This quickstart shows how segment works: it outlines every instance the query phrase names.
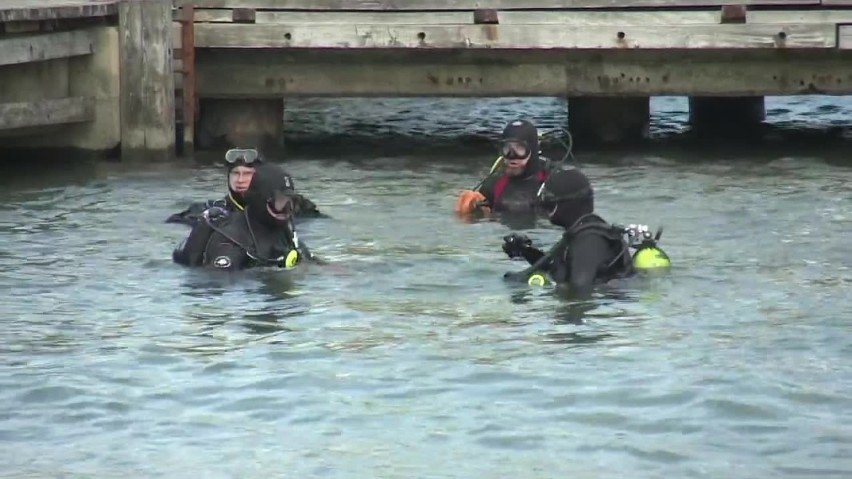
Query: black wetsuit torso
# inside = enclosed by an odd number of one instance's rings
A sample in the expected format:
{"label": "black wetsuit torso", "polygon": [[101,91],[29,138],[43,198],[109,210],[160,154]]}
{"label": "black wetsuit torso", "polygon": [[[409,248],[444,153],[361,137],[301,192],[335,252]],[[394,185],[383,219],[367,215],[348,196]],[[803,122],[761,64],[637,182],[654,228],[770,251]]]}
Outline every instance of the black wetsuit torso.
{"label": "black wetsuit torso", "polygon": [[497,175],[487,179],[479,190],[485,197],[489,207],[496,212],[531,212],[538,211],[536,196],[542,184],[547,178],[547,160],[543,158],[530,159],[531,164],[521,176]]}
{"label": "black wetsuit torso", "polygon": [[209,218],[202,218],[193,228],[189,235],[173,252],[173,260],[177,263],[192,267],[205,266],[235,270],[261,266],[283,266],[283,260],[292,249],[297,249],[303,258],[313,256],[301,243],[298,248],[293,244],[291,231],[285,227],[271,227],[263,222],[253,221],[246,210],[232,213],[223,212],[220,216]]}
{"label": "black wetsuit torso", "polygon": [[[549,258],[536,268],[536,271],[547,272],[555,283],[570,285],[570,290],[580,295],[587,295],[596,283],[603,283],[615,278],[628,276],[634,273],[631,254],[620,229],[611,225],[595,214],[588,214],[581,217],[564,233],[557,246],[551,253]],[[521,251],[524,258],[533,266],[546,255],[543,251],[530,246]],[[517,273],[508,273],[506,278],[519,278]],[[522,277],[525,281],[527,271]]]}

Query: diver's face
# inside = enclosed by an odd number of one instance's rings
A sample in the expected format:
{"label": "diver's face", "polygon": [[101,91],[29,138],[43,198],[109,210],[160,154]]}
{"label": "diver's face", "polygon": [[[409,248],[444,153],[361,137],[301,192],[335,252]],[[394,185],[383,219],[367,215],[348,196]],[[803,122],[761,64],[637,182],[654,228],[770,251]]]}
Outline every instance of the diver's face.
{"label": "diver's face", "polygon": [[506,173],[512,176],[516,176],[522,174],[526,167],[531,157],[531,151],[527,145],[521,142],[510,141],[504,143],[502,147],[502,155],[506,162]]}
{"label": "diver's face", "polygon": [[236,166],[229,172],[229,185],[232,190],[240,194],[245,193],[248,189],[255,170],[254,168],[247,166]]}

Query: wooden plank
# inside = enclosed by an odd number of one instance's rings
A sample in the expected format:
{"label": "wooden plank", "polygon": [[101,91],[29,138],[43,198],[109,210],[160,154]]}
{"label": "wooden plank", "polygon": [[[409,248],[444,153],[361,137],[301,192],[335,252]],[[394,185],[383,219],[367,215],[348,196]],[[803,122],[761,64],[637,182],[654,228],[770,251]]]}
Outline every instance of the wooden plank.
{"label": "wooden plank", "polygon": [[[361,25],[337,26],[196,24],[196,47],[209,48],[315,48],[350,49],[400,48],[423,49],[477,49],[481,48],[522,49],[696,49],[743,48],[833,48],[836,43],[836,26],[832,24],[794,25],[746,25],[742,24],[673,26],[663,30],[652,26],[614,26],[607,28],[596,26],[583,26],[567,29],[560,26],[542,25],[534,29],[516,25],[422,26],[398,25]],[[777,39],[777,34],[782,31],[786,34],[783,40]]]}
{"label": "wooden plank", "polygon": [[1,0],[0,5],[0,23],[7,22],[78,18],[111,16],[117,14],[117,0]]}
{"label": "wooden plank", "polygon": [[[209,23],[213,22],[220,23],[228,23],[232,22],[233,10],[231,9],[200,9],[195,11],[194,17],[196,23]],[[174,14],[176,19],[181,13],[181,9],[175,9]]]}
{"label": "wooden plank", "polygon": [[852,25],[840,25],[838,28],[838,49],[852,49]]}
{"label": "wooden plank", "polygon": [[587,95],[624,96],[638,95],[647,96],[669,95],[744,96],[816,94],[852,95],[852,62],[836,56],[815,59],[809,52],[779,59],[773,55],[737,60],[725,55],[668,54],[663,58],[626,52],[602,60],[596,56],[540,55],[530,59],[528,55],[515,55],[512,62],[484,62],[474,57],[469,63],[453,64],[438,59],[419,63],[384,61],[373,55],[372,61],[340,62],[337,55],[312,54],[310,62],[287,63],[274,53],[258,54],[254,57],[234,52],[227,58],[198,62],[198,95],[213,98],[266,98],[326,96],[335,97],[442,97],[559,96]]}
{"label": "wooden plank", "polygon": [[72,97],[70,98],[50,99],[31,102],[0,103],[0,130],[19,128],[54,125],[92,121],[94,117],[94,98],[88,97]]}
{"label": "wooden plank", "polygon": [[[600,25],[623,24],[641,25],[674,24],[719,23],[719,10],[711,11],[667,12],[647,12],[643,11],[623,12],[593,11],[569,12],[533,12],[511,11],[498,13],[500,25],[525,24],[540,25],[549,24],[572,25]],[[257,24],[277,23],[318,25],[337,24],[347,25],[358,24],[435,25],[473,25],[473,12],[432,12],[427,15],[411,12],[290,12],[270,11],[257,13]]]}
{"label": "wooden plank", "polygon": [[178,50],[182,48],[182,24],[176,21],[172,23],[172,45],[174,50]]}
{"label": "wooden plank", "polygon": [[120,99],[121,155],[123,159],[154,154],[160,159],[173,158],[175,139],[174,73],[173,69],[172,4],[170,0],[123,1],[119,6],[120,70],[121,95]]}
{"label": "wooden plank", "polygon": [[[609,11],[545,12],[510,11],[498,13],[500,25],[607,25],[661,25],[720,24],[721,9],[700,11],[631,11],[613,12]],[[390,24],[405,25],[473,25],[473,16],[471,12],[432,12],[427,15],[413,12],[300,12],[259,11],[256,17],[256,24],[267,24],[274,23],[295,25],[299,24],[314,25]],[[852,10],[760,10],[748,12],[748,24],[767,23],[772,24],[833,23],[852,22]],[[199,10],[199,18],[205,18],[205,22],[231,23],[231,10]],[[213,16],[208,12],[217,12]]]}
{"label": "wooden plank", "polygon": [[852,22],[852,10],[844,10],[835,9],[831,10],[791,11],[780,10],[776,11],[765,10],[749,11],[747,14],[747,21],[749,24],[762,23],[774,24],[835,23],[841,23]]}
{"label": "wooden plank", "polygon": [[[717,7],[732,3],[732,0],[175,0],[176,6],[191,2],[198,8],[247,8],[281,10],[333,11],[350,10],[354,11],[369,10],[379,11],[386,10],[435,11],[489,9],[508,10],[526,10],[549,9],[559,10],[580,9],[676,8]],[[769,5],[799,6],[820,4],[820,0],[734,0],[734,3],[756,6]]]}
{"label": "wooden plank", "polygon": [[183,24],[181,32],[182,42],[187,47],[181,50],[182,57],[181,61],[183,68],[183,74],[179,75],[183,92],[183,101],[181,111],[181,117],[184,127],[183,150],[185,154],[193,149],[196,126],[197,100],[196,102],[195,45],[194,24],[195,12],[193,5],[188,5],[181,8]]}
{"label": "wooden plank", "polygon": [[821,0],[821,4],[825,6],[852,6],[852,0]]}
{"label": "wooden plank", "polygon": [[22,21],[20,22],[10,22],[3,25],[3,30],[0,30],[1,31],[6,34],[30,33],[35,32],[41,32],[41,21]]}
{"label": "wooden plank", "polygon": [[75,30],[65,32],[29,35],[9,38],[0,38],[0,65],[9,65],[92,54],[95,46],[92,30]]}

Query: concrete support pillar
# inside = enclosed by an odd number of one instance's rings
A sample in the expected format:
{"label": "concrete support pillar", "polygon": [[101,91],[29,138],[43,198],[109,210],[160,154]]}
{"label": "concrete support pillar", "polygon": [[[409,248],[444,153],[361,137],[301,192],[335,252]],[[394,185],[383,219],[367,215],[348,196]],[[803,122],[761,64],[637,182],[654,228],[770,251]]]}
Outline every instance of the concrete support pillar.
{"label": "concrete support pillar", "polygon": [[690,111],[689,120],[693,130],[699,134],[735,134],[739,136],[757,132],[765,118],[764,96],[757,97],[689,97],[689,103]]}
{"label": "concrete support pillar", "polygon": [[93,55],[69,59],[69,92],[71,96],[84,96],[92,98],[94,103],[94,121],[68,127],[67,138],[64,143],[86,150],[90,150],[98,153],[117,150],[121,140],[120,117],[120,86],[119,77],[116,73],[119,69],[119,37],[117,27],[96,27],[93,31],[96,46]]}
{"label": "concrete support pillar", "polygon": [[569,129],[575,141],[579,144],[592,144],[596,143],[611,144],[629,143],[641,141],[649,137],[650,109],[649,97],[573,97],[568,99],[568,115]]}
{"label": "concrete support pillar", "polygon": [[95,157],[116,153],[120,143],[119,103],[120,89],[118,73],[118,32],[116,27],[102,26],[74,31],[85,35],[92,40],[92,54],[17,65],[4,66],[0,83],[0,98],[13,98],[17,101],[32,102],[65,98],[73,99],[82,98],[86,100],[87,119],[83,120],[0,133],[0,147],[41,150],[61,150],[62,157]]}
{"label": "concrete support pillar", "polygon": [[284,136],[284,99],[203,99],[199,100],[199,116],[197,124],[197,136],[198,146],[202,149],[256,146],[268,152],[283,148]]}
{"label": "concrete support pillar", "polygon": [[175,154],[175,87],[173,65],[172,0],[121,0],[119,6],[120,70],[121,94],[120,109],[121,149],[122,159],[172,159]]}

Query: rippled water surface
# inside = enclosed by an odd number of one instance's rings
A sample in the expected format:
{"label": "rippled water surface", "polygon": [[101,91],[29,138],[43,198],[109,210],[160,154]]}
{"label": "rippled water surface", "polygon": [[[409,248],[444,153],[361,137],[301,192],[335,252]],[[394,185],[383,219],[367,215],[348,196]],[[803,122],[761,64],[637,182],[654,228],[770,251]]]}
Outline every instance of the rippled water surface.
{"label": "rippled water surface", "polygon": [[[509,228],[497,222],[462,223],[451,215],[456,192],[474,184],[492,162],[492,150],[469,153],[354,154],[341,143],[335,153],[300,153],[285,161],[300,188],[333,218],[301,224],[302,238],[335,266],[295,272],[252,271],[229,276],[185,269],[171,263],[170,251],[189,229],[162,221],[191,200],[221,195],[225,174],[218,167],[187,164],[143,167],[102,163],[46,171],[8,170],[0,211],[0,404],[0,473],[5,477],[293,477],[376,478],[827,477],[852,477],[852,254],[852,172],[849,161],[812,147],[812,154],[791,156],[780,150],[743,154],[577,153],[596,189],[599,212],[612,221],[664,224],[663,244],[676,265],[668,276],[610,285],[585,302],[569,301],[547,289],[503,284],[501,274],[523,266],[504,257],[499,244]],[[469,106],[421,114],[435,105],[423,102],[406,115],[410,124],[449,125],[471,134],[498,129],[507,117],[465,123],[486,113]],[[805,122],[815,110],[823,123],[851,123],[852,105],[824,100],[789,99],[767,107],[778,118]],[[559,233],[543,221],[526,233],[545,246]],[[559,118],[560,110],[534,99],[535,116]],[[676,112],[655,124],[683,122]],[[318,124],[348,121],[316,115]],[[371,114],[368,105],[348,118]]]}

